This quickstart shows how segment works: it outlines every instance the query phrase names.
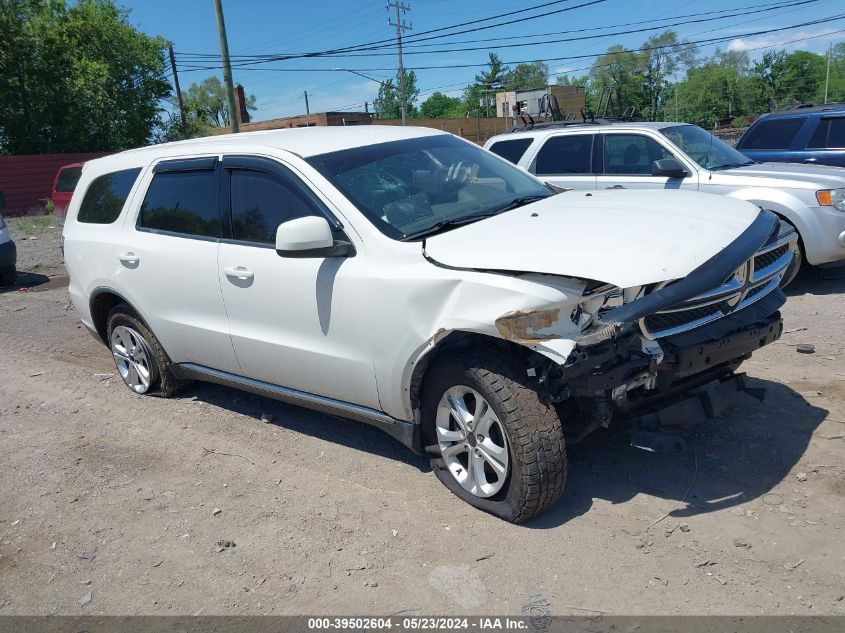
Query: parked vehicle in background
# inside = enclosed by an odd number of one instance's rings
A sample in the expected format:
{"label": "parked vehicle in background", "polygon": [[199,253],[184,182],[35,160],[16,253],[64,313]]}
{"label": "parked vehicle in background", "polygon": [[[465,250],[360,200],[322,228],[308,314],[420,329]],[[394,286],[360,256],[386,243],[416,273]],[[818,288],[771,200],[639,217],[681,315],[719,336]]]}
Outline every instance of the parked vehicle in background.
{"label": "parked vehicle in background", "polygon": [[0,192],[0,286],[6,286],[14,284],[16,273],[16,247],[1,212],[5,209],[5,196],[3,192]]}
{"label": "parked vehicle in background", "polygon": [[791,262],[796,233],[770,212],[743,201],[691,192],[613,191],[552,194],[540,181],[467,141],[429,128],[375,126],[297,129],[213,137],[138,149],[87,162],[69,208],[63,236],[71,299],[88,329],[111,349],[119,373],[133,393],[172,396],[191,378],[219,383],[372,424],[418,452],[428,453],[437,476],[457,497],[509,521],[524,521],[555,505],[562,493],[567,469],[565,445],[609,424],[614,414],[687,398],[688,410],[717,411],[744,387],[733,371],[756,350],[782,335],[780,283]]}
{"label": "parked vehicle in background", "polygon": [[739,140],[736,147],[750,158],[762,162],[802,163],[845,167],[845,102],[820,106],[800,107],[763,115],[750,125]]}
{"label": "parked vehicle in background", "polygon": [[74,190],[80,178],[82,170],[82,163],[73,163],[61,167],[56,174],[53,185],[51,195],[51,199],[54,210],[54,215],[61,220],[64,218]]}
{"label": "parked vehicle in background", "polygon": [[812,265],[838,265],[845,260],[845,170],[822,165],[792,165],[780,163],[757,163],[698,126],[679,123],[653,122],[610,123],[598,121],[592,123],[539,124],[530,130],[518,130],[492,137],[484,147],[517,164],[543,180],[559,187],[590,190],[615,188],[636,189],[679,189],[719,194],[748,201],[774,212],[796,229],[800,237],[798,247],[800,254],[786,280],[787,284],[797,274],[802,258]]}

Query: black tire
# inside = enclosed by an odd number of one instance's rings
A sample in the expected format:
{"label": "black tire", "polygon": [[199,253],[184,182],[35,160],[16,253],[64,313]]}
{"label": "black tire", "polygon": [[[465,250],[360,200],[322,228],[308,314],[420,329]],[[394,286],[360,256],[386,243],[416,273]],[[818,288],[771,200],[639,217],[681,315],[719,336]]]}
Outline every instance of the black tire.
{"label": "black tire", "polygon": [[0,286],[9,286],[14,285],[16,276],[16,272],[14,267],[9,267],[0,271]]}
{"label": "black tire", "polygon": [[[482,353],[445,357],[436,361],[428,373],[423,388],[421,400],[424,444],[431,455],[431,466],[439,480],[457,496],[477,508],[514,523],[519,523],[539,515],[555,505],[561,497],[566,480],[567,458],[561,423],[553,405],[544,402],[525,377],[493,353]],[[456,386],[467,386],[479,392],[493,408],[505,432],[510,465],[504,485],[498,493],[491,497],[476,496],[463,488],[448,469],[440,453],[435,428],[435,418],[439,402],[447,390]]]}
{"label": "black tire", "polygon": [[792,263],[790,265],[784,274],[784,280],[781,285],[783,289],[793,282],[798,275],[805,261],[805,257],[801,240],[799,239],[796,244]]}
{"label": "black tire", "polygon": [[172,397],[190,385],[191,381],[180,380],[173,373],[171,361],[158,340],[133,309],[128,304],[118,304],[109,313],[107,324],[108,341],[110,341],[114,329],[120,326],[129,327],[142,336],[152,355],[153,371],[154,379],[145,395],[152,395],[165,398]]}

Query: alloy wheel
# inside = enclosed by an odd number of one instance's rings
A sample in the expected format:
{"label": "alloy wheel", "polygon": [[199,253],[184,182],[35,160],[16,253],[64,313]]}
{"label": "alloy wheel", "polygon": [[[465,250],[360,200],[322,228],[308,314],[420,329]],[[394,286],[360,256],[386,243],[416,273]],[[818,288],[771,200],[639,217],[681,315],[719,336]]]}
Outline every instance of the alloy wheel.
{"label": "alloy wheel", "polygon": [[435,422],[437,439],[442,458],[453,477],[466,491],[478,497],[487,498],[496,495],[506,483],[509,467],[508,445],[504,429],[494,409],[479,392],[467,386],[460,385],[452,387],[445,392],[439,401]]}
{"label": "alloy wheel", "polygon": [[114,328],[110,340],[110,345],[118,371],[128,387],[137,393],[142,394],[147,392],[156,379],[156,368],[149,345],[145,339],[134,329],[122,325]]}

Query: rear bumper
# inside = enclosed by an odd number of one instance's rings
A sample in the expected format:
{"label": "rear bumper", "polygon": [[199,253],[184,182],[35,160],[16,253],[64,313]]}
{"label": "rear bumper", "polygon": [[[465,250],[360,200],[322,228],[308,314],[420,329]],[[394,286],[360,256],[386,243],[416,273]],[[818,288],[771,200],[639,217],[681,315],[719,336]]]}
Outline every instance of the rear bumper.
{"label": "rear bumper", "polygon": [[0,270],[4,270],[8,268],[14,268],[16,264],[16,247],[13,241],[9,240],[0,244]]}

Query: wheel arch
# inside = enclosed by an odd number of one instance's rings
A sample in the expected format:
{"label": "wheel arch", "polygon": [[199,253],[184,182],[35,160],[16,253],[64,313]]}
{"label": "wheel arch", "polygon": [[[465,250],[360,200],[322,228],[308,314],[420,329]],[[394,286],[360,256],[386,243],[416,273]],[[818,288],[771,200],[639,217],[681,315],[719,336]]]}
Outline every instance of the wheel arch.
{"label": "wheel arch", "polygon": [[138,309],[122,294],[118,291],[109,287],[98,287],[92,291],[89,303],[91,318],[97,335],[104,344],[108,345],[108,336],[107,327],[109,314],[116,305],[125,304],[129,306],[141,320],[149,330],[149,324]]}
{"label": "wheel arch", "polygon": [[433,344],[424,351],[414,364],[407,389],[411,409],[416,415],[420,408],[420,401],[423,386],[427,377],[436,366],[438,359],[452,352],[469,348],[478,349],[482,348],[491,349],[519,361],[527,363],[532,356],[536,356],[538,363],[549,360],[532,349],[518,343],[486,334],[465,330],[453,330],[449,331],[439,331],[432,339]]}

